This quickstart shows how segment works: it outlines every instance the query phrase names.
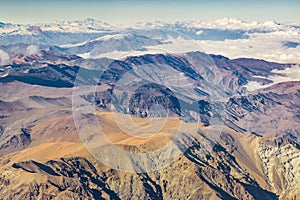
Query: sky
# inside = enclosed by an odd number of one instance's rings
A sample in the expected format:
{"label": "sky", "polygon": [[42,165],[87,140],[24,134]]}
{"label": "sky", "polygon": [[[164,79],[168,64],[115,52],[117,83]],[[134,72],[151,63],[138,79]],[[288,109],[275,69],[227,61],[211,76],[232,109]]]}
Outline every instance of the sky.
{"label": "sky", "polygon": [[300,23],[300,0],[208,0],[207,1],[201,0],[108,0],[8,0],[0,0],[0,21],[3,22],[30,24],[52,22],[58,20],[82,20],[88,18],[93,18],[114,24],[126,24],[149,21],[165,21],[169,22],[189,20],[216,19],[216,18],[233,17],[248,21],[264,21],[271,20],[283,23]]}

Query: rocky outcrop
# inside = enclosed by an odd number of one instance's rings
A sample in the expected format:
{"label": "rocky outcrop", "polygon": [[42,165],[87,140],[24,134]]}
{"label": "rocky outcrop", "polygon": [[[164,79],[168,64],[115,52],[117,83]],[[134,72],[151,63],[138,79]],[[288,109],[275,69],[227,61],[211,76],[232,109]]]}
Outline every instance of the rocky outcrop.
{"label": "rocky outcrop", "polygon": [[31,142],[31,140],[30,129],[21,128],[21,133],[11,136],[10,136],[4,140],[6,142],[2,142],[2,144],[0,147],[0,155],[4,155],[8,153],[13,152],[17,150],[22,150],[26,148]]}
{"label": "rocky outcrop", "polygon": [[300,165],[300,148],[299,143],[295,142],[295,138],[291,138],[291,136],[282,136],[284,137],[279,137],[274,140],[267,139],[261,142],[258,147],[258,154],[262,161],[262,165],[263,171],[268,181],[271,186],[272,190],[279,194],[281,199],[296,199],[300,197],[300,189],[299,185],[300,175],[299,169]]}
{"label": "rocky outcrop", "polygon": [[[241,151],[242,147],[238,145],[240,139],[233,135],[225,135],[221,138],[228,138],[226,144],[231,143],[234,147],[213,142],[202,133],[194,137],[185,135],[175,142],[182,149],[189,147],[177,160],[165,168],[153,172],[141,173],[128,173],[109,168],[93,159],[88,159],[81,157],[64,158],[42,162],[31,160],[13,163],[2,171],[0,175],[0,192],[5,199],[26,197],[26,199],[87,199],[261,199],[280,199],[297,198],[298,193],[293,192],[298,188],[299,173],[297,166],[300,160],[299,149],[284,140],[279,139],[267,141],[260,137],[254,136],[260,141],[257,146],[253,147],[252,151],[257,153],[263,164],[262,169],[271,189],[260,184],[252,172],[243,167],[244,163],[231,151]],[[274,173],[274,165],[279,171],[278,175]],[[134,147],[142,150],[144,146],[138,145]]]}
{"label": "rocky outcrop", "polygon": [[[249,132],[257,135],[272,136],[283,135],[286,133],[293,132],[297,138],[300,130],[300,120],[298,116],[300,109],[299,105],[300,99],[299,90],[292,89],[291,91],[287,90],[283,94],[279,88],[276,92],[272,87],[270,90],[266,90],[250,94],[230,98],[227,104],[227,120],[226,124],[230,127],[238,131],[245,132]],[[299,83],[297,82],[292,85],[288,83],[284,84],[289,88],[300,87]]]}

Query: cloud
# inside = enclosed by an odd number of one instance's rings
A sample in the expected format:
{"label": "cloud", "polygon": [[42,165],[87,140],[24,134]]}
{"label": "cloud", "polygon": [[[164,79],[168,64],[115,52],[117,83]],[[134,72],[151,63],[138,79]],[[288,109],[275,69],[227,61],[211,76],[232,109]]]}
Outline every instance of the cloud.
{"label": "cloud", "polygon": [[29,56],[32,55],[39,55],[40,53],[40,48],[38,46],[34,45],[31,45],[27,47],[26,50],[25,55]]}
{"label": "cloud", "polygon": [[294,65],[293,67],[284,69],[285,70],[272,70],[272,72],[278,74],[278,76],[276,76],[260,77],[258,78],[265,78],[271,81],[272,81],[272,83],[264,85],[261,84],[261,83],[254,81],[249,82],[245,87],[246,87],[248,91],[253,91],[259,89],[266,88],[279,83],[293,81],[300,81],[300,65]]}
{"label": "cloud", "polygon": [[9,64],[9,60],[10,60],[9,54],[4,51],[0,49],[0,65],[4,65]]}
{"label": "cloud", "polygon": [[119,59],[122,55],[124,57],[128,56],[141,55],[149,53],[183,53],[191,51],[203,51],[207,53],[221,55],[234,59],[244,57],[249,58],[253,58],[282,63],[293,63],[300,64],[300,45],[294,48],[287,48],[282,41],[299,42],[300,30],[293,29],[295,30],[278,31],[255,33],[248,33],[249,38],[219,41],[211,40],[201,40],[185,39],[180,37],[176,38],[170,38],[164,41],[166,43],[155,46],[147,46],[145,51],[111,52],[101,54],[95,57],[106,57]]}

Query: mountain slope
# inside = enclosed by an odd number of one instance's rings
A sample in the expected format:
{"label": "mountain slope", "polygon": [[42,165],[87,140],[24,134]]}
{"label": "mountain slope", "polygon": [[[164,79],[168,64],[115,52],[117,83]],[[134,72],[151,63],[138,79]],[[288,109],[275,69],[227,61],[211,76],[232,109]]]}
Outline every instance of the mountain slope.
{"label": "mountain slope", "polygon": [[[299,144],[289,142],[288,138],[273,138],[267,139],[254,135],[237,133],[227,128],[225,128],[218,143],[211,146],[203,146],[206,136],[205,129],[200,129],[199,134],[192,138],[188,135],[182,137],[182,141],[174,142],[180,146],[188,145],[186,141],[193,141],[193,145],[169,166],[158,171],[140,174],[128,173],[115,170],[101,164],[92,158],[81,144],[74,142],[59,142],[45,143],[28,148],[18,153],[7,155],[1,158],[1,191],[5,194],[8,187],[10,191],[5,199],[23,197],[40,198],[64,198],[68,199],[79,198],[105,198],[122,199],[131,198],[170,199],[188,198],[195,199],[257,199],[263,197],[267,199],[290,199],[297,198],[299,194],[294,192],[298,189],[299,173],[297,169],[299,162]],[[281,170],[290,170],[288,174],[293,176],[278,176]],[[135,147],[141,149],[146,147],[138,143]],[[276,162],[276,171],[272,170],[273,162]],[[285,153],[289,154],[287,158]]]}
{"label": "mountain slope", "polygon": [[[287,81],[276,84],[269,78],[273,76],[288,77],[282,71],[295,65],[272,63],[261,60],[245,59],[232,60],[226,57],[195,52],[180,54],[149,54],[141,56],[132,56],[120,60],[102,59],[86,59],[76,56],[43,50],[33,55],[22,55],[13,52],[14,46],[7,49],[13,61],[0,67],[0,199],[163,199],[278,199],[282,200],[299,198],[299,151],[299,98],[300,86],[299,81]],[[117,170],[123,166],[116,167],[97,161],[89,144],[101,152],[111,150],[104,139],[104,135],[96,135],[100,125],[107,141],[128,152],[151,152],[173,143],[180,151],[179,156],[164,168],[145,172],[143,159],[127,156],[121,157],[113,151],[109,151],[109,160],[132,167],[132,172]],[[261,84],[273,83],[268,87],[248,92],[246,85],[251,81],[256,81]],[[80,129],[87,140],[83,140],[73,115],[78,108],[86,112],[78,118]],[[152,159],[163,158],[164,153],[148,157],[151,165]],[[221,130],[214,122],[214,117],[224,123]],[[79,102],[74,108],[74,90]],[[92,105],[94,110],[84,109],[84,104]],[[195,135],[191,134],[190,127],[196,127]],[[212,134],[215,129],[220,130],[220,135]],[[156,132],[159,122],[164,126]],[[126,91],[133,92],[129,99]],[[98,87],[90,91],[90,85]],[[153,122],[149,129],[142,129],[147,126]],[[159,109],[151,109],[159,104]],[[25,49],[28,45],[19,45]],[[141,79],[143,85],[138,84]]]}

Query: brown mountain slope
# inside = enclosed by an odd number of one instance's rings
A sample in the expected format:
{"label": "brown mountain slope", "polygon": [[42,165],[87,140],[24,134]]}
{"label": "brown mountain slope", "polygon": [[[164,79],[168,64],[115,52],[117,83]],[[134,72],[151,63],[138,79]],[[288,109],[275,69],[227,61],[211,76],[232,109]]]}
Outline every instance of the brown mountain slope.
{"label": "brown mountain slope", "polygon": [[[64,137],[53,138],[54,133],[61,135],[70,135],[69,131],[62,127],[70,124],[66,115],[46,120],[41,124],[32,127],[31,132],[32,138],[41,137],[38,133],[43,133],[43,138],[50,139],[41,143],[32,143],[24,150],[6,155],[1,157],[0,196],[4,199],[98,199],[220,199],[291,199],[299,197],[299,167],[300,153],[298,144],[290,137],[271,138],[267,139],[253,135],[238,133],[228,128],[223,129],[223,133],[216,144],[206,146],[208,139],[206,135],[208,127],[200,127],[197,136],[184,135],[181,141],[175,141],[176,145],[184,146],[188,145],[185,141],[192,141],[192,145],[173,163],[169,166],[154,172],[144,173],[128,173],[112,169],[102,164],[93,158],[79,141],[78,138]],[[113,122],[111,113],[99,113],[99,120],[108,125],[107,133],[119,145],[127,145],[134,146],[140,150],[157,148],[154,141],[166,141],[166,135],[162,134],[172,124],[180,122],[171,118],[162,133],[155,136],[155,140],[137,140],[131,137],[126,137],[119,132],[115,135],[118,129]],[[146,119],[137,119],[139,124],[148,123]],[[47,128],[50,124],[54,127]]]}

